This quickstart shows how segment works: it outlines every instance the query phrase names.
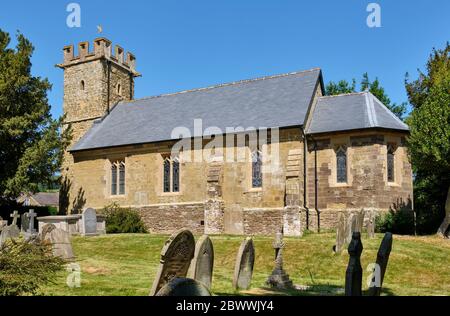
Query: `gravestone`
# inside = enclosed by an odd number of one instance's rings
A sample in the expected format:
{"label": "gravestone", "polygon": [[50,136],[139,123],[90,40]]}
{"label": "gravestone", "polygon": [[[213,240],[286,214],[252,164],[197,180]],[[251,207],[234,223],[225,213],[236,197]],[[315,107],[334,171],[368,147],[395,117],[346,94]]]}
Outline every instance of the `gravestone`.
{"label": "gravestone", "polygon": [[351,242],[352,238],[354,232],[362,232],[363,225],[364,221],[365,212],[366,211],[362,210],[361,211],[349,213],[347,218],[346,225],[347,223],[346,230],[346,236],[345,243],[348,244]]}
{"label": "gravestone", "polygon": [[211,288],[212,280],[213,269],[214,259],[214,254],[213,245],[210,239],[207,235],[203,235],[197,242],[195,247],[195,251],[194,258],[191,263],[188,275],[191,278],[201,282],[208,288]]}
{"label": "gravestone", "polygon": [[247,289],[250,287],[253,271],[255,256],[255,252],[252,239],[253,238],[247,237],[241,244],[237,254],[234,272],[233,281],[233,288],[238,289]]}
{"label": "gravestone", "polygon": [[374,273],[374,278],[379,278],[379,284],[377,284],[376,279],[373,279],[370,287],[369,288],[369,296],[380,296],[386,270],[390,254],[392,247],[393,238],[392,234],[388,232],[384,236],[377,254],[376,264],[379,268],[379,276],[376,275],[377,270],[373,271]]}
{"label": "gravestone", "polygon": [[180,277],[182,278],[186,277],[189,267],[191,261],[194,256],[195,246],[195,242],[194,237],[190,231],[186,229],[181,229],[173,234],[166,242],[161,252],[160,263],[150,294],[152,296],[156,295],[156,293],[172,279],[176,277]]}
{"label": "gravestone", "polygon": [[17,226],[15,225],[11,225],[3,228],[0,234],[0,247],[8,240],[19,238],[20,234],[20,232]]}
{"label": "gravestone", "polygon": [[346,272],[345,285],[345,296],[362,296],[362,269],[360,259],[363,250],[363,246],[361,240],[361,232],[353,232],[352,239],[349,245],[348,250],[350,257],[348,265]]}
{"label": "gravestone", "polygon": [[450,236],[450,188],[449,186],[445,207],[445,217],[437,232],[437,233],[439,236],[449,238]]}
{"label": "gravestone", "polygon": [[344,246],[346,239],[346,220],[345,213],[339,211],[338,216],[336,228],[336,243],[334,247],[335,254],[336,253],[340,253],[342,250]]}
{"label": "gravestone", "polygon": [[37,235],[37,232],[34,225],[35,223],[35,218],[37,215],[34,211],[33,209],[30,209],[28,213],[23,214],[22,217],[25,215],[25,218],[21,218],[26,220],[25,221],[26,226],[22,223],[21,227],[25,229],[24,234],[25,232],[25,238],[29,238],[33,236]]}
{"label": "gravestone", "polygon": [[206,286],[202,283],[196,280],[187,278],[179,278],[177,277],[172,279],[165,285],[159,290],[156,296],[182,296],[186,297],[197,296],[211,296],[211,294]]}
{"label": "gravestone", "polygon": [[285,245],[283,238],[283,229],[276,234],[275,240],[273,246],[275,253],[275,266],[271,274],[265,283],[271,287],[282,289],[288,289],[293,287],[293,282],[289,279],[289,275],[284,271],[283,266],[282,252]]}
{"label": "gravestone", "polygon": [[83,211],[82,215],[81,224],[81,234],[84,236],[93,236],[97,235],[97,218],[96,211],[92,208],[88,208]]}
{"label": "gravestone", "polygon": [[375,237],[376,213],[374,210],[372,210],[368,212],[367,229],[368,236],[369,238],[373,238]]}
{"label": "gravestone", "polygon": [[12,215],[11,213],[10,216],[11,217],[13,218],[12,224],[10,225],[14,225],[17,226],[17,220],[20,216],[18,212],[19,211],[13,211]]}
{"label": "gravestone", "polygon": [[20,226],[21,228],[21,232],[24,233],[29,229],[29,216],[28,218],[27,213],[23,213],[21,216]]}
{"label": "gravestone", "polygon": [[52,252],[55,257],[59,257],[66,260],[73,260],[75,257],[73,251],[69,233],[63,230],[58,228],[52,224],[48,224],[43,227],[41,237],[42,241],[50,243],[52,246]]}

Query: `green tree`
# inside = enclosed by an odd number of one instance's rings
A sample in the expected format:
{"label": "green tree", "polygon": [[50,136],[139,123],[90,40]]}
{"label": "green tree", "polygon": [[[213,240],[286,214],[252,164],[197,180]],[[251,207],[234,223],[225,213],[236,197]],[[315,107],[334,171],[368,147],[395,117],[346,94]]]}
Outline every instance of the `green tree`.
{"label": "green tree", "polygon": [[406,87],[410,103],[413,108],[410,116],[407,121],[412,133],[408,139],[408,145],[415,176],[414,186],[415,208],[418,214],[418,227],[422,233],[430,233],[435,232],[443,217],[447,191],[450,184],[450,47],[448,43],[443,50],[433,49],[426,66],[426,72],[420,72],[417,80],[410,82],[406,81]]}
{"label": "green tree", "polygon": [[331,81],[326,85],[325,90],[325,94],[328,95],[336,95],[356,92],[356,83],[355,79],[352,79],[352,83],[351,84],[345,80],[341,80],[337,83]]}
{"label": "green tree", "polygon": [[32,44],[21,34],[17,33],[17,44],[15,48],[9,48],[10,40],[9,34],[0,30],[0,162],[0,203],[9,201],[17,197],[23,191],[36,191],[39,184],[51,181],[52,177],[59,168],[62,158],[63,150],[68,143],[68,131],[61,133],[61,126],[62,119],[54,120],[51,116],[47,96],[47,92],[52,88],[48,80],[33,76],[31,72],[31,57],[34,49]]}

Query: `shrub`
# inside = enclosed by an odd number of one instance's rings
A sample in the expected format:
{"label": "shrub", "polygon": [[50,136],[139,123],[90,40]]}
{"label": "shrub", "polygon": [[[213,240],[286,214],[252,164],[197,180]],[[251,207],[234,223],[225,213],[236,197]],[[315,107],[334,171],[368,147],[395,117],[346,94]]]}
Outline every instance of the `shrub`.
{"label": "shrub", "polygon": [[41,243],[36,240],[13,240],[5,242],[0,249],[0,296],[36,295],[40,287],[53,282],[57,272],[62,270],[65,264],[64,260],[58,257],[52,255],[51,245]]}
{"label": "shrub", "polygon": [[118,233],[147,233],[145,226],[138,212],[133,210],[129,208],[122,208],[116,203],[107,206],[103,209],[103,213],[106,217],[106,229],[107,233],[111,234]]}
{"label": "shrub", "polygon": [[399,210],[395,211],[391,209],[389,212],[382,215],[378,215],[376,218],[376,231],[380,233],[391,232],[391,233],[403,235],[414,234],[414,213],[409,210]]}

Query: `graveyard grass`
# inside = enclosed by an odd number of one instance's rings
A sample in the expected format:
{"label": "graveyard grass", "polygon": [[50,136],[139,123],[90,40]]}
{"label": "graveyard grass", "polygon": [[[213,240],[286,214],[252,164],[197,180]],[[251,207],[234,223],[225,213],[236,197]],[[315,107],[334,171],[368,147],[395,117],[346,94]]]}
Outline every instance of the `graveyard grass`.
{"label": "graveyard grass", "polygon": [[[273,267],[274,253],[272,247],[273,237],[254,237],[256,257],[251,288],[247,291],[235,291],[231,287],[236,254],[243,237],[231,236],[215,236],[211,238],[214,246],[215,256],[212,292],[216,295],[343,295],[345,272],[349,257],[346,250],[339,254],[333,254],[332,249],[335,239],[335,234],[331,232],[319,234],[308,233],[301,238],[285,238],[286,244],[284,251],[284,268],[295,284],[311,286],[308,291],[272,291],[265,286],[265,282]],[[160,251],[168,236],[161,236],[145,234],[121,234],[92,237],[74,237],[72,241],[77,261],[81,267],[81,287],[71,289],[66,284],[67,272],[61,272],[54,284],[48,286],[42,290],[42,295],[80,295],[84,296],[99,295],[148,295],[159,263]],[[435,236],[419,237],[394,235],[393,246],[383,286],[383,295],[450,295],[450,274],[448,268],[450,253],[450,242]],[[374,239],[369,239],[364,232],[362,239],[364,250],[361,258],[363,270],[363,290],[367,289],[366,280],[369,274],[366,270],[369,263],[375,262],[377,251],[383,236],[378,233]]]}

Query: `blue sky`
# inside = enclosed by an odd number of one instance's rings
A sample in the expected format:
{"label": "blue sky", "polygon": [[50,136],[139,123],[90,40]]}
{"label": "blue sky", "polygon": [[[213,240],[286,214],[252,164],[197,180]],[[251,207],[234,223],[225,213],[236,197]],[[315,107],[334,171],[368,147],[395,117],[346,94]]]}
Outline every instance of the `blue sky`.
{"label": "blue sky", "polygon": [[[0,28],[14,35],[17,29],[32,41],[36,48],[33,58],[33,74],[48,78],[53,85],[49,97],[54,117],[62,114],[63,78],[62,70],[53,66],[62,61],[62,49],[65,45],[104,36],[135,54],[137,58],[137,68],[144,76],[136,80],[136,98],[268,75],[289,72],[316,67],[322,68],[325,82],[356,78],[359,82],[363,72],[368,72],[371,77],[378,76],[393,102],[407,101],[404,86],[404,75],[408,71],[413,79],[417,76],[417,68],[423,69],[432,47],[442,48],[450,38],[450,0],[421,1],[403,0],[368,1],[364,0],[317,0],[311,1],[289,0],[157,0],[129,0],[125,1],[81,0],[76,1],[53,0],[33,1],[15,0],[2,3],[0,11]],[[72,1],[81,5],[81,28],[69,28],[66,24],[66,7]],[[371,1],[381,5],[381,28],[369,28],[366,23],[367,16],[366,7]],[[97,25],[101,25],[104,31],[101,35],[97,33]]]}

